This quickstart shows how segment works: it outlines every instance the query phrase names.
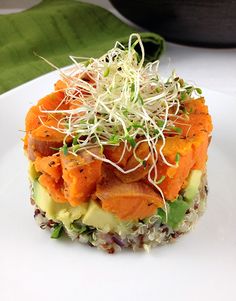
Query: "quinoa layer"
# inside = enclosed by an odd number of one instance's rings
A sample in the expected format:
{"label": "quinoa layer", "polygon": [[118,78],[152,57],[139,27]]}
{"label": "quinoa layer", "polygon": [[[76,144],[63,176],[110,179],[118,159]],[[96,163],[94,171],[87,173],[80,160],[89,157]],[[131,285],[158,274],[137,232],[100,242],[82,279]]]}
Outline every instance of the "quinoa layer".
{"label": "quinoa layer", "polygon": [[[207,185],[206,176],[203,176],[199,190],[191,206],[187,211],[183,220],[174,230],[166,224],[162,223],[159,215],[154,215],[142,221],[128,225],[122,231],[122,229],[118,232],[106,232],[102,230],[82,224],[87,230],[80,234],[76,229],[65,227],[63,224],[63,229],[66,235],[70,238],[105,251],[109,253],[113,253],[119,251],[124,248],[129,248],[135,251],[142,249],[148,250],[153,247],[162,245],[170,242],[174,242],[177,238],[191,230],[204,211],[206,206],[207,190]],[[34,215],[36,221],[42,229],[47,229],[52,231],[59,223],[58,221],[50,220],[47,218],[45,213],[38,207],[34,204],[35,208]]]}

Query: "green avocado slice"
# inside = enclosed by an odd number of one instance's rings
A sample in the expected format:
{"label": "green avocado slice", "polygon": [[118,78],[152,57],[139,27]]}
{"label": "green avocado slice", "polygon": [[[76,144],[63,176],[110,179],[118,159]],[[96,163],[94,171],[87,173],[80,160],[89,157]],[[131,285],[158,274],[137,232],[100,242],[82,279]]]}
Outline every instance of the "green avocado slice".
{"label": "green avocado slice", "polygon": [[182,196],[180,196],[173,202],[168,202],[167,205],[167,210],[168,214],[167,215],[167,220],[165,211],[161,208],[158,209],[158,214],[161,218],[162,219],[162,223],[165,223],[173,229],[176,229],[177,227],[183,219],[186,213],[190,206],[189,205],[186,201],[183,200]]}
{"label": "green avocado slice", "polygon": [[186,200],[190,202],[192,202],[196,195],[197,195],[201,181],[202,175],[202,171],[200,170],[192,170],[188,179],[188,184],[186,188],[185,187],[184,195],[183,195]]}

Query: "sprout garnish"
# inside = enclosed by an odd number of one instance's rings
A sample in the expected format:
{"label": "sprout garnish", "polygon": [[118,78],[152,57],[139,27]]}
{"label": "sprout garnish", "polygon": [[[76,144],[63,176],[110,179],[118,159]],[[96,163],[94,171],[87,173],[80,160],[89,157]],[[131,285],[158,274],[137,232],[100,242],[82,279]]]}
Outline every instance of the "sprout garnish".
{"label": "sprout garnish", "polygon": [[[69,102],[75,105],[69,110],[62,110],[46,111],[42,109],[43,113],[58,114],[64,114],[54,129],[65,134],[64,145],[61,149],[65,152],[77,154],[80,150],[85,150],[97,159],[110,164],[115,167],[121,172],[127,174],[149,163],[148,179],[150,183],[154,185],[164,199],[163,193],[158,185],[165,179],[158,174],[157,167],[157,161],[161,158],[166,165],[173,167],[178,167],[179,154],[177,154],[175,163],[168,162],[163,154],[166,134],[181,135],[181,130],[173,121],[181,111],[181,103],[195,94],[201,94],[201,90],[186,83],[173,72],[167,80],[163,79],[158,73],[159,61],[151,62],[144,65],[144,47],[139,34],[132,34],[129,39],[128,48],[117,41],[113,48],[99,58],[70,57],[74,64],[69,73],[59,69],[62,78],[67,85],[63,102]],[[123,152],[118,162],[113,162],[101,155],[94,154],[90,149],[95,146],[99,146],[102,150],[105,145],[118,145],[122,142],[124,146]],[[126,170],[118,165],[127,150],[132,151],[137,160],[137,164],[134,168]],[[141,143],[147,143],[150,151],[146,158],[139,158],[136,152]],[[67,148],[66,143],[68,137],[73,137],[73,146]],[[137,55],[135,48],[138,44],[141,54]],[[178,120],[178,124],[184,119],[184,114]],[[156,149],[159,141],[160,148]]]}

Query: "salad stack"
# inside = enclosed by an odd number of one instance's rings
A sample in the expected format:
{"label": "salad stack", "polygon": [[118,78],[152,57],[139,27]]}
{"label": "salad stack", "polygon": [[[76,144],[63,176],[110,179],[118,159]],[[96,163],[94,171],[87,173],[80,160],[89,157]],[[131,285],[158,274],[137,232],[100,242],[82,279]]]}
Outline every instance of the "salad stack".
{"label": "salad stack", "polygon": [[125,46],[117,42],[112,49],[99,58],[70,57],[74,65],[65,71],[59,69],[60,79],[55,83],[53,92],[41,99],[28,111],[25,121],[26,135],[24,141],[24,148],[29,160],[29,175],[31,186],[31,199],[34,206],[34,215],[41,228],[50,229],[52,238],[58,238],[64,233],[73,239],[112,253],[123,248],[146,249],[172,241],[191,229],[205,208],[207,193],[207,177],[206,172],[207,152],[212,130],[212,122],[201,89],[187,83],[173,72],[168,79],[163,79],[158,72],[159,62],[146,63],[144,50],[140,36],[132,33],[129,40],[129,44]]}

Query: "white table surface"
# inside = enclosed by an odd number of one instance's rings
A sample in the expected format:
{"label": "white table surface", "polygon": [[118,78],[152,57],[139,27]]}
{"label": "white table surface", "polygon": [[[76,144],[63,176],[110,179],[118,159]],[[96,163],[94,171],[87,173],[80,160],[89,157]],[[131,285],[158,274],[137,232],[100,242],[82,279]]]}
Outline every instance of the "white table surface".
{"label": "white table surface", "polygon": [[[166,42],[166,51],[161,58],[161,62],[160,66],[162,74],[166,77],[174,68],[178,75],[182,77],[187,81],[192,81],[197,85],[203,88],[207,88],[228,94],[236,97],[236,48],[226,49],[215,49],[185,46]],[[0,13],[9,13],[21,11],[34,5],[40,2],[40,0],[0,0]],[[111,5],[108,0],[83,0],[86,2],[90,2],[104,7],[110,10],[114,14],[123,20],[126,21]]]}

